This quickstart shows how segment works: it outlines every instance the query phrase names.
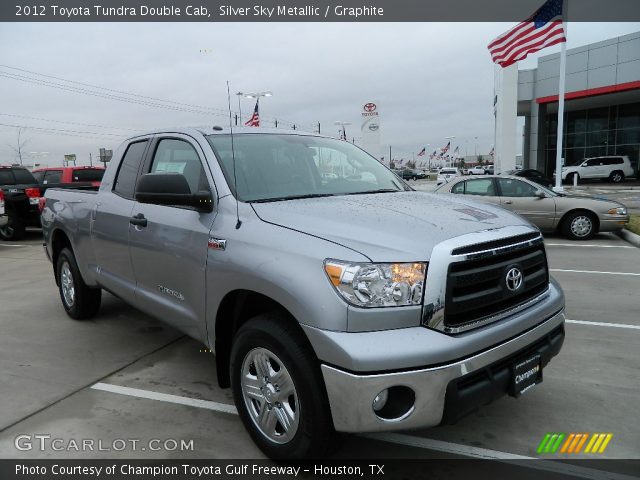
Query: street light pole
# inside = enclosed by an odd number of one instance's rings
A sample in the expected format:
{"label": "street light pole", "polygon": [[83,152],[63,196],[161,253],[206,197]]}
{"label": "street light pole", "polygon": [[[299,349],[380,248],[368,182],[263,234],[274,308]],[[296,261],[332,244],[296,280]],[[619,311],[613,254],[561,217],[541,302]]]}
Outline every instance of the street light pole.
{"label": "street light pole", "polygon": [[[242,115],[241,104],[240,100],[243,95],[244,97],[244,93],[242,92],[237,92],[236,94],[238,98],[239,117],[239,123],[242,124]],[[237,122],[236,125],[237,127]]]}

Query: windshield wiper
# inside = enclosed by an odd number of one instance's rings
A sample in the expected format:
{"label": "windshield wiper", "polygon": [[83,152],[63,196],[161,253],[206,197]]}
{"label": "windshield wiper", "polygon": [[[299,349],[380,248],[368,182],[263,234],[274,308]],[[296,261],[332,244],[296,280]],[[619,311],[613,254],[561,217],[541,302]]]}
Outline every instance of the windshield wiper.
{"label": "windshield wiper", "polygon": [[389,193],[396,192],[396,193],[404,191],[405,190],[387,189],[379,189],[375,190],[364,191],[356,192],[352,192],[342,194],[344,195],[358,195],[384,193]]}
{"label": "windshield wiper", "polygon": [[309,194],[290,196],[270,198],[263,199],[259,199],[248,201],[248,203],[264,203],[282,201],[301,199],[312,198],[328,197],[338,195],[340,194],[326,193],[322,194],[316,193],[318,194]]}

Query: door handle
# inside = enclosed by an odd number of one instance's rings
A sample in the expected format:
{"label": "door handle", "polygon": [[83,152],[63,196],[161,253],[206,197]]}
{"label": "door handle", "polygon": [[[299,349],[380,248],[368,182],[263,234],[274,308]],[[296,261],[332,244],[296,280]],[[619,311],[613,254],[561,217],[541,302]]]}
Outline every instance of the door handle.
{"label": "door handle", "polygon": [[510,204],[514,203],[510,200],[507,200],[503,202],[506,204]]}
{"label": "door handle", "polygon": [[130,224],[137,226],[144,227],[148,226],[147,225],[147,220],[144,215],[145,214],[139,213],[129,219]]}

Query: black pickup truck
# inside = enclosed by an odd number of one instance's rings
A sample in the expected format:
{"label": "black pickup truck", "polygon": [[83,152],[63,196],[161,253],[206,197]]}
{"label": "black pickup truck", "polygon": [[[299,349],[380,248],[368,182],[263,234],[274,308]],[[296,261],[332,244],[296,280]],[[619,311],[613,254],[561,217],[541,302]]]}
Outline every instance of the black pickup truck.
{"label": "black pickup truck", "polygon": [[49,188],[67,188],[97,190],[90,182],[70,184],[53,184],[41,185],[27,168],[16,166],[0,166],[0,189],[4,198],[5,218],[0,219],[0,240],[14,241],[23,238],[27,227],[40,227],[40,198],[44,198],[45,191]]}

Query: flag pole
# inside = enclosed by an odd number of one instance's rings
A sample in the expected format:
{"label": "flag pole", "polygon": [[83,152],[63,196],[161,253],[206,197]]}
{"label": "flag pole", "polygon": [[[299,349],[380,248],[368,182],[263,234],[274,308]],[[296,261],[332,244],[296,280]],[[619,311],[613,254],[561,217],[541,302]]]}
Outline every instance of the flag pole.
{"label": "flag pole", "polygon": [[557,136],[555,176],[555,186],[553,190],[559,192],[563,192],[562,181],[562,166],[563,144],[564,111],[565,97],[566,71],[566,49],[567,29],[568,25],[567,18],[567,8],[568,0],[564,0],[562,13],[563,25],[565,37],[565,41],[561,43],[560,63],[559,82],[557,132]]}

